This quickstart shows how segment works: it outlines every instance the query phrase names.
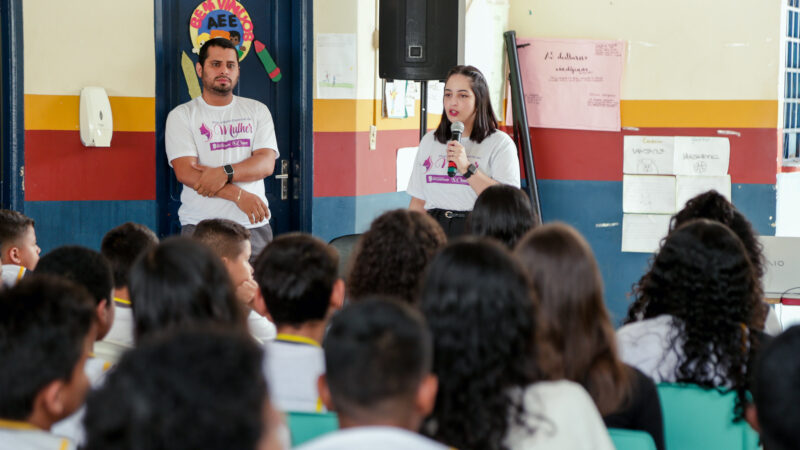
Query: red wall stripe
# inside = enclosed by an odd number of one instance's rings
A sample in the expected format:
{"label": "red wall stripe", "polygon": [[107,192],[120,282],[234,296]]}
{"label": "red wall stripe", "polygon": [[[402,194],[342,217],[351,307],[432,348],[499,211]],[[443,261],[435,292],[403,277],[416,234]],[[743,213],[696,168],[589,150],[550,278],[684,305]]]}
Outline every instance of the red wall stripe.
{"label": "red wall stripe", "polygon": [[25,130],[25,201],[119,200],[156,200],[155,177],[155,132],[115,132],[112,139],[112,146],[107,148],[82,146],[79,131],[39,130]]}
{"label": "red wall stripe", "polygon": [[355,157],[356,133],[350,132],[315,132],[313,157],[314,163],[314,178],[313,183],[314,197],[349,196],[355,195],[356,175],[356,161]]}

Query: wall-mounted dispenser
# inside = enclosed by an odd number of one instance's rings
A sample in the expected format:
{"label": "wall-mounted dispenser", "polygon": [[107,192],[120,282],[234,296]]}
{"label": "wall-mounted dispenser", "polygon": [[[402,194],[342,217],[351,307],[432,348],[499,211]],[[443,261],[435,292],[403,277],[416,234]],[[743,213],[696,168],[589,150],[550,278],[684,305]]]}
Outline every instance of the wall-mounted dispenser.
{"label": "wall-mounted dispenser", "polygon": [[100,87],[86,87],[82,89],[80,97],[80,137],[83,145],[89,147],[110,147],[113,130],[113,121],[111,109],[108,97],[104,88]]}

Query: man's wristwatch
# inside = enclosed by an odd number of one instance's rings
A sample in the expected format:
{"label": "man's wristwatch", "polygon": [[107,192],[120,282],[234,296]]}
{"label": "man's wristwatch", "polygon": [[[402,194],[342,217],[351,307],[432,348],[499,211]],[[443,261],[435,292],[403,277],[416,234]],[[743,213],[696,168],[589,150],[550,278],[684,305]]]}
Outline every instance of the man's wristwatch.
{"label": "man's wristwatch", "polygon": [[464,179],[468,179],[469,178],[476,173],[478,169],[476,165],[472,162],[468,167],[466,171],[463,175]]}
{"label": "man's wristwatch", "polygon": [[227,176],[227,183],[230,184],[233,180],[234,170],[232,166],[233,165],[224,165],[223,167],[224,171]]}

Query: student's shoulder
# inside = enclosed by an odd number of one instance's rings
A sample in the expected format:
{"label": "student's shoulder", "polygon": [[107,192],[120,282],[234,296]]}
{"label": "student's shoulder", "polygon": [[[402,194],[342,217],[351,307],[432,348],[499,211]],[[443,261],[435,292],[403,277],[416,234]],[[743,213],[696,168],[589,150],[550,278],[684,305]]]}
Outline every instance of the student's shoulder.
{"label": "student's shoulder", "polygon": [[74,450],[78,447],[70,439],[37,429],[20,429],[2,424],[0,427],[0,450],[23,450],[27,449],[36,450]]}
{"label": "student's shoulder", "polygon": [[370,426],[368,427],[355,427],[330,433],[299,447],[300,450],[330,450],[347,448],[353,450],[364,450],[378,448],[388,450],[412,448],[418,450],[444,450],[449,448],[437,442],[413,432],[394,427],[380,426]]}

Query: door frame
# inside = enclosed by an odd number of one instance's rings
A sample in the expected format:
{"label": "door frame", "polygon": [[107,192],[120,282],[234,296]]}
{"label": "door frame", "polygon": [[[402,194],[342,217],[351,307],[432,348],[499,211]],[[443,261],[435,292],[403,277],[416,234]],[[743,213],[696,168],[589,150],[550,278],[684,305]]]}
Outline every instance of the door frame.
{"label": "door frame", "polygon": [[1,156],[2,164],[2,172],[0,192],[0,206],[24,213],[24,176],[22,172],[24,168],[24,71],[23,48],[23,17],[22,0],[7,0],[6,6],[0,9],[0,38],[2,42],[1,60],[2,84],[0,94],[2,101],[2,110],[0,114],[0,120],[2,128]]}
{"label": "door frame", "polygon": [[[292,7],[292,59],[291,72],[295,80],[291,90],[292,105],[291,109],[292,123],[297,125],[291,131],[290,148],[281,152],[287,155],[292,154],[294,163],[290,173],[289,191],[290,195],[290,222],[292,230],[310,233],[312,229],[313,183],[313,93],[312,89],[313,47],[313,0],[275,0]],[[156,168],[157,234],[162,237],[170,234],[169,226],[170,202],[180,199],[170,199],[171,186],[178,182],[167,161],[164,137],[166,119],[169,111],[166,105],[178,103],[163,101],[167,99],[177,99],[180,95],[158,74],[182,71],[177,58],[165,51],[167,41],[164,35],[165,25],[170,24],[178,29],[181,18],[175,16],[169,6],[171,0],[154,0],[154,18],[156,73]]]}

